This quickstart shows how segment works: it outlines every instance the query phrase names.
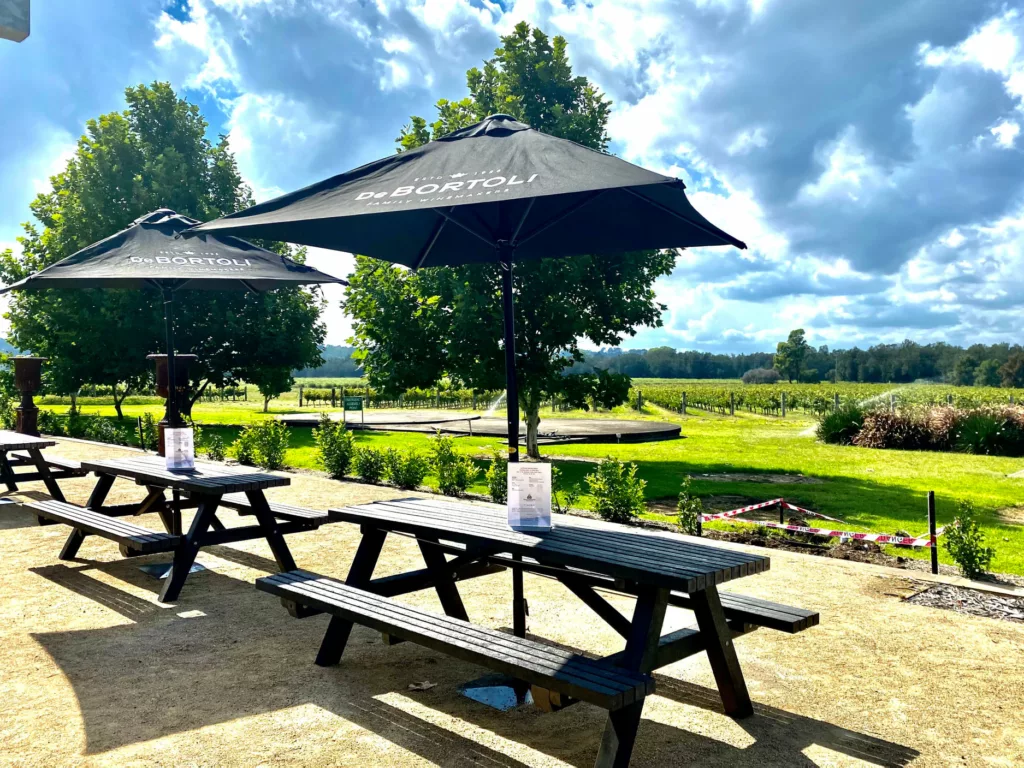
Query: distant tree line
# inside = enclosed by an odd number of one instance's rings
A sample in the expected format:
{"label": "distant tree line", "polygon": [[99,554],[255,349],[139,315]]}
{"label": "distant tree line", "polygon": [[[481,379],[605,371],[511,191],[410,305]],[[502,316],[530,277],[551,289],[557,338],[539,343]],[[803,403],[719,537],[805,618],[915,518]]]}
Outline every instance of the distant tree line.
{"label": "distant tree line", "polygon": [[830,350],[827,346],[811,347],[803,340],[803,334],[794,332],[777,353],[763,352],[740,354],[728,354],[693,351],[678,351],[670,347],[634,350],[608,348],[586,353],[586,360],[573,367],[572,373],[603,369],[626,374],[633,378],[677,378],[681,379],[738,378],[755,369],[776,369],[785,378],[802,381],[845,381],[871,383],[908,383],[921,380],[967,385],[1024,387],[1024,346],[1006,343],[988,345],[978,344],[965,348],[940,342],[924,345],[908,340],[898,344],[882,344],[863,349],[858,348]]}

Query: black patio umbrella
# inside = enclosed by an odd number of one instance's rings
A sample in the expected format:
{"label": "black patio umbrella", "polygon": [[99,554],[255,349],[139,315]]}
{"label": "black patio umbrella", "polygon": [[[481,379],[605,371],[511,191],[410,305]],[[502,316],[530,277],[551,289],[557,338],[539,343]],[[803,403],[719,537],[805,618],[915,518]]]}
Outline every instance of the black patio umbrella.
{"label": "black patio umbrella", "polygon": [[201,222],[167,209],[159,209],[136,220],[131,226],[1,290],[0,294],[15,290],[38,290],[52,288],[154,288],[162,292],[166,333],[169,394],[166,419],[171,427],[180,425],[176,392],[173,329],[173,305],[175,292],[182,289],[266,291],[288,286],[319,283],[340,283],[344,281],[237,238],[225,235],[203,235],[185,240],[176,236]]}
{"label": "black patio umbrella", "polygon": [[509,445],[509,460],[518,461],[519,414],[515,369],[512,271],[514,262],[527,259],[618,253],[632,250],[727,245],[745,248],[745,244],[708,222],[687,200],[682,182],[566,140],[546,135],[508,116],[499,114],[408,152],[393,155],[196,228],[195,233],[228,232],[242,236],[263,237],[362,254],[413,268],[495,262],[502,264]]}

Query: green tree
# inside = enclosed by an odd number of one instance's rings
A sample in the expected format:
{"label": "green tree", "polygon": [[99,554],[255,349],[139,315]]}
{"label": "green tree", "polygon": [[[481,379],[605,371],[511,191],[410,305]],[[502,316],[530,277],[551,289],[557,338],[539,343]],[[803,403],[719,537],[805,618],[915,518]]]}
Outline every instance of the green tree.
{"label": "green tree", "polygon": [[996,387],[1000,386],[1000,365],[998,361],[993,359],[989,359],[982,362],[975,371],[974,385],[982,387]]}
{"label": "green tree", "polygon": [[1009,388],[1024,388],[1024,353],[1019,352],[1012,355],[1004,365],[999,370],[1001,381],[1001,386]]}
{"label": "green tree", "polygon": [[[130,225],[137,217],[163,206],[203,221],[247,207],[253,201],[223,135],[214,145],[206,136],[207,125],[197,106],[177,97],[168,83],[126,88],[127,109],[89,120],[75,152],[62,171],[51,178],[52,189],[37,196],[30,209],[37,222],[25,224],[21,255],[8,250],[0,254],[0,278],[9,284],[62,259],[85,246]],[[151,291],[52,289],[40,292],[14,294],[10,305],[11,341],[18,347],[50,358],[48,377],[54,387],[72,394],[87,382],[115,387],[115,406],[120,417],[123,399],[150,379],[152,366],[146,354],[164,351],[163,315],[159,297]],[[176,307],[176,347],[199,355],[193,401],[209,383],[219,386],[236,382],[242,372],[255,377],[262,366],[293,369],[319,364],[325,329],[319,319],[323,301],[311,292],[290,287],[262,296],[236,292],[180,292]],[[286,253],[286,246],[262,243],[278,252]],[[292,336],[284,341],[277,337],[286,330]]]}
{"label": "green tree", "polygon": [[795,329],[789,333],[787,341],[778,343],[773,364],[775,368],[791,382],[795,379],[799,379],[804,367],[804,361],[811,349],[805,338],[805,329]]}
{"label": "green tree", "polygon": [[[412,273],[360,256],[348,289],[345,307],[354,320],[356,353],[373,385],[393,392],[412,386],[430,386],[446,376],[479,390],[504,389],[503,334],[499,268],[495,264],[425,269]],[[674,253],[645,251],[599,258],[589,256],[523,262],[515,267],[517,373],[521,405],[527,426],[528,455],[539,458],[537,442],[540,402],[574,384],[562,371],[584,358],[579,343],[585,338],[595,345],[617,345],[639,325],[658,326],[664,306],[656,302],[652,283],[674,267]],[[454,102],[440,99],[434,123],[415,116],[398,137],[399,151],[414,148],[493,113],[508,113],[542,131],[603,151],[607,145],[606,125],[611,105],[586,78],[573,76],[562,37],[551,38],[521,22],[483,66],[466,73],[470,97]]]}
{"label": "green tree", "polygon": [[952,377],[952,383],[957,386],[973,386],[979,363],[977,359],[968,353],[959,357],[954,365]]}

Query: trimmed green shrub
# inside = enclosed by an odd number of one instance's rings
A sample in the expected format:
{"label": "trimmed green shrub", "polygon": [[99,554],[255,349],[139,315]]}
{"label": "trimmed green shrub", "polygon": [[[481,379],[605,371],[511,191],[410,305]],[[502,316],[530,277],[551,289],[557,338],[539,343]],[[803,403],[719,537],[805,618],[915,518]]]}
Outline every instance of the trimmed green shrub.
{"label": "trimmed green shrub", "polygon": [[552,464],[552,503],[553,511],[562,514],[568,513],[577,502],[582,493],[582,486],[578,483],[569,485],[560,468]]}
{"label": "trimmed green shrub", "polygon": [[[55,412],[41,408],[38,413],[37,424],[39,431],[43,434],[53,436],[63,436],[67,435],[65,420]],[[7,429],[12,429],[13,425],[9,427],[3,426]]]}
{"label": "trimmed green shrub", "polygon": [[851,444],[862,428],[865,416],[863,409],[858,404],[848,403],[833,411],[825,413],[821,416],[816,431],[817,438],[823,442],[833,444],[847,445]]}
{"label": "trimmed green shrub", "polygon": [[268,419],[245,427],[230,449],[240,463],[253,465],[272,470],[282,467],[289,440],[289,433],[286,425],[274,419]]}
{"label": "trimmed green shrub", "polygon": [[924,422],[917,414],[909,411],[903,412],[876,411],[865,414],[862,429],[852,440],[853,444],[862,447],[873,448],[915,450],[928,448],[930,444],[929,434]]}
{"label": "trimmed green shrub", "polygon": [[368,447],[355,450],[353,458],[353,471],[363,482],[378,484],[384,476],[385,470],[385,455],[382,450]]}
{"label": "trimmed green shrub", "polygon": [[317,449],[317,460],[333,479],[342,479],[349,471],[355,449],[355,439],[352,433],[346,429],[344,424],[339,421],[333,421],[325,412],[320,415],[319,427],[313,429],[313,436]]}
{"label": "trimmed green shrub", "polygon": [[691,484],[691,478],[688,474],[683,480],[677,504],[678,518],[678,523],[682,533],[696,536],[701,534],[701,517],[705,512],[704,506],[700,498],[692,493]]}
{"label": "trimmed green shrub", "polygon": [[644,492],[647,482],[636,477],[638,467],[634,462],[627,465],[620,461],[610,458],[601,461],[596,470],[585,478],[595,502],[594,510],[604,519],[615,522],[630,522],[645,511]]}
{"label": "trimmed green shrub", "polygon": [[485,477],[488,487],[488,491],[492,501],[501,504],[507,503],[508,461],[499,451],[495,450],[492,454],[491,462],[486,472]]}
{"label": "trimmed green shrub", "polygon": [[[142,447],[148,450],[157,450],[159,439],[158,423],[151,413],[147,412],[142,415]],[[223,439],[221,443],[223,446]]]}
{"label": "trimmed green shrub", "polygon": [[421,484],[429,469],[429,463],[424,456],[415,451],[403,451],[393,448],[388,448],[384,455],[384,476],[388,482],[402,489],[415,489]]}
{"label": "trimmed green shrub", "polygon": [[986,572],[994,555],[994,550],[984,545],[984,536],[979,527],[973,502],[961,498],[957,503],[957,514],[952,523],[945,528],[945,547],[958,565],[965,577],[974,579]]}
{"label": "trimmed green shrub", "polygon": [[479,469],[471,457],[456,452],[454,438],[438,434],[431,440],[430,451],[433,467],[438,479],[438,487],[442,494],[449,496],[462,496],[479,473]]}
{"label": "trimmed green shrub", "polygon": [[202,448],[207,458],[213,461],[222,461],[226,458],[227,448],[221,434],[212,434],[206,439]]}

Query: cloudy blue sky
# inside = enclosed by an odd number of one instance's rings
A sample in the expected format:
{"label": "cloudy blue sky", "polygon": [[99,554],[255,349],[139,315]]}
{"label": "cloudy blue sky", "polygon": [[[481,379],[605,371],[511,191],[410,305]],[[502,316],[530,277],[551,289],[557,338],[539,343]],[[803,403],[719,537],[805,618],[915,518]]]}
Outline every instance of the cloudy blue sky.
{"label": "cloudy blue sky", "polygon": [[[1024,340],[1024,3],[975,0],[860,0],[855,3],[786,0],[601,0],[593,2],[457,0],[32,0],[32,35],[20,45],[0,40],[0,248],[14,245],[30,201],[67,158],[87,118],[122,107],[124,86],[163,78],[202,107],[214,133],[229,133],[243,173],[261,201],[391,152],[395,135],[411,113],[429,116],[435,99],[465,95],[464,71],[489,56],[500,36],[521,19],[568,38],[573,63],[614,101],[611,150],[627,159],[686,179],[694,205],[713,221],[752,246],[746,252],[711,248],[681,254],[675,272],[657,285],[666,310],[663,328],[641,331],[626,347],[670,346],[721,351],[767,350],[792,327],[805,327],[813,343],[846,346],[911,339],[963,343]],[[350,327],[334,300],[329,315],[329,342],[344,343]],[[313,254],[316,265],[344,275],[352,259],[329,251]]]}

